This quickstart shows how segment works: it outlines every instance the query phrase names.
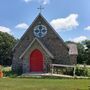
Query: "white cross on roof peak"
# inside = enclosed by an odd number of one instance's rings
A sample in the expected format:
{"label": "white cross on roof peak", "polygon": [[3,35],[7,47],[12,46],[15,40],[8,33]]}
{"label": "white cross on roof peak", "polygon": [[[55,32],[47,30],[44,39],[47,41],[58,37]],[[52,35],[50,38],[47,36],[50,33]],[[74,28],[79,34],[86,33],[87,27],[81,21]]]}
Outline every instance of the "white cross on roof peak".
{"label": "white cross on roof peak", "polygon": [[40,7],[36,9],[40,10],[40,14],[44,8],[40,5]]}

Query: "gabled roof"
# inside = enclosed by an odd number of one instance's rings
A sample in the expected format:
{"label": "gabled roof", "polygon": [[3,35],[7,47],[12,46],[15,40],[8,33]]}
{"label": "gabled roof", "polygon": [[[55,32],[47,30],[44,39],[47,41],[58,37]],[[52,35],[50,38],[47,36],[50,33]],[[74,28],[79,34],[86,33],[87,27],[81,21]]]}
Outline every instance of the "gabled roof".
{"label": "gabled roof", "polygon": [[77,45],[74,43],[68,43],[67,45],[69,48],[69,54],[72,55],[78,55]]}
{"label": "gabled roof", "polygon": [[40,16],[49,26],[59,38],[65,47],[68,49],[67,45],[65,44],[63,40],[59,35],[54,29],[47,21],[42,15],[40,12],[38,15],[29,27],[24,34],[19,41],[12,50],[12,51],[18,46],[21,41],[25,36],[28,31],[29,31],[32,26],[36,21]]}
{"label": "gabled roof", "polygon": [[33,43],[37,41],[40,45],[51,58],[55,58],[54,57],[51,53],[41,42],[38,38],[34,38],[34,39],[31,43],[25,50],[21,55],[19,58],[21,59],[25,54],[28,50],[33,44]]}

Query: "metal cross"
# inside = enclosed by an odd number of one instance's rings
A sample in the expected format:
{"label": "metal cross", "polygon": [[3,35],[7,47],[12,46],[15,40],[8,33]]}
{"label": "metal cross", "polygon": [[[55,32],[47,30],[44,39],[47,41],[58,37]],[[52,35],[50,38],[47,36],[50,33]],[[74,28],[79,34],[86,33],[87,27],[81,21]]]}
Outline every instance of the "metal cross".
{"label": "metal cross", "polygon": [[40,7],[36,9],[39,9],[40,10],[40,14],[44,8],[40,5]]}

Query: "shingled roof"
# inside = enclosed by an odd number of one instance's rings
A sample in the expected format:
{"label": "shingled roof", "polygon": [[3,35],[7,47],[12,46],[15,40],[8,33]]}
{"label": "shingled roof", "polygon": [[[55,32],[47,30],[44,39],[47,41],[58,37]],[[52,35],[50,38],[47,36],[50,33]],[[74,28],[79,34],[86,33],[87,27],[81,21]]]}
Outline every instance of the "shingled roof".
{"label": "shingled roof", "polygon": [[74,43],[67,43],[67,45],[69,48],[69,55],[78,55],[77,45]]}

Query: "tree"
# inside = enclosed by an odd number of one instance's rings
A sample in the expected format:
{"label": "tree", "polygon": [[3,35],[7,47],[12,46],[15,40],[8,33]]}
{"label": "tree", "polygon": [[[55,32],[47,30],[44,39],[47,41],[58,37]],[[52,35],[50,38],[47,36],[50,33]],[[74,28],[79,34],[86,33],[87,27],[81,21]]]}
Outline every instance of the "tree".
{"label": "tree", "polygon": [[0,32],[0,64],[3,65],[11,65],[12,61],[12,52],[11,54],[12,50],[12,49],[16,42],[16,39],[12,36],[7,33]]}
{"label": "tree", "polygon": [[83,64],[86,60],[85,54],[85,50],[84,46],[80,43],[77,43],[78,54],[77,59],[77,63],[79,64]]}
{"label": "tree", "polygon": [[86,63],[90,65],[90,40],[87,40],[83,41],[84,46],[86,47],[85,50]]}
{"label": "tree", "polygon": [[[84,64],[85,63],[90,65],[90,40],[86,40],[79,43],[75,43],[77,44],[78,53],[77,62],[79,64]],[[67,40],[66,44],[69,43],[74,43],[76,42],[68,41]]]}

